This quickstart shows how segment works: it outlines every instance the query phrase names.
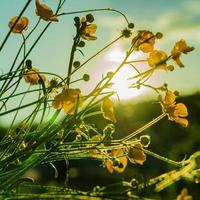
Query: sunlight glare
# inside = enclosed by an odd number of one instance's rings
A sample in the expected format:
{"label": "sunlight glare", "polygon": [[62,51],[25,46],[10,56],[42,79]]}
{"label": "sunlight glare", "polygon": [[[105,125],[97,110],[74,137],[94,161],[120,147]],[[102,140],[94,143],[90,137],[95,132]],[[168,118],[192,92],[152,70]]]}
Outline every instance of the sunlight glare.
{"label": "sunlight glare", "polygon": [[[142,89],[138,90],[137,89],[129,88],[132,83],[133,85],[133,80],[128,80],[130,77],[135,75],[136,73],[134,69],[129,65],[124,65],[114,77],[111,82],[115,84],[111,87],[115,92],[116,92],[121,100],[124,100],[133,98],[141,94],[143,91]],[[123,52],[119,46],[116,46],[108,53],[107,58],[112,64],[112,66],[121,63],[125,57],[125,52]],[[130,59],[133,60],[138,58],[139,56],[140,58],[140,54],[134,52],[134,54],[130,56]],[[116,94],[112,97],[117,98],[118,98]],[[111,71],[113,71],[117,68],[113,68],[113,70]]]}
{"label": "sunlight glare", "polygon": [[[114,77],[111,82],[115,84],[112,87],[113,90],[116,91],[116,92],[121,100],[130,99],[137,96],[142,92],[141,89],[139,90],[131,88],[129,88],[130,86],[133,82],[133,80],[126,80],[131,76],[129,75],[134,75],[135,72],[134,71],[130,66],[124,66]],[[115,98],[117,98],[117,95],[115,95]]]}

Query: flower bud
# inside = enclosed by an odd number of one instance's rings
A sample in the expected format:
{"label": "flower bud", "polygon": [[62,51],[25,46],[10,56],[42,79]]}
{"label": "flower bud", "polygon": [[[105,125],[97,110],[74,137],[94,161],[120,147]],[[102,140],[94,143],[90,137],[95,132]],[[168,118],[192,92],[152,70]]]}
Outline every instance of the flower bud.
{"label": "flower bud", "polygon": [[92,23],[94,20],[94,18],[92,14],[87,14],[86,17],[87,22]]}
{"label": "flower bud", "polygon": [[108,78],[112,78],[114,74],[113,72],[108,72],[107,75]]}
{"label": "flower bud", "polygon": [[82,78],[83,78],[83,80],[87,82],[88,80],[89,82],[90,76],[88,74],[84,74]]}
{"label": "flower bud", "polygon": [[32,69],[32,62],[29,58],[28,61],[27,59],[25,63],[26,63],[27,70],[28,69]]}
{"label": "flower bud", "polygon": [[144,147],[148,147],[150,143],[150,136],[148,135],[144,135],[140,137],[140,142]]}
{"label": "flower bud", "polygon": [[155,36],[156,36],[157,39],[160,39],[164,36],[163,35],[161,32],[157,32]]}
{"label": "flower bud", "polygon": [[133,29],[134,28],[134,24],[133,23],[129,23],[128,26],[128,28]]}
{"label": "flower bud", "polygon": [[80,62],[79,61],[75,61],[73,64],[74,67],[77,68],[80,66]]}
{"label": "flower bud", "polygon": [[78,45],[80,47],[84,47],[85,46],[85,42],[84,41],[80,41]]}

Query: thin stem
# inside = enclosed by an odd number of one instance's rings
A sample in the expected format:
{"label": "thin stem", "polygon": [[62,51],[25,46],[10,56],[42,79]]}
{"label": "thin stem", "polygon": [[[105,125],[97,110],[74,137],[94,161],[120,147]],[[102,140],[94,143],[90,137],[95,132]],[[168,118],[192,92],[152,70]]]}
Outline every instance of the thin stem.
{"label": "thin stem", "polygon": [[[8,133],[10,132],[12,128],[18,114],[19,110],[17,110],[11,124],[9,128]],[[26,94],[27,94],[27,92],[25,93],[24,93],[23,97],[21,99],[18,107],[20,107],[24,99]],[[30,87],[30,85],[27,90],[28,91],[29,91]]]}
{"label": "thin stem", "polygon": [[132,61],[128,61],[124,64],[130,64],[140,62],[147,62],[147,60],[134,60]]}
{"label": "thin stem", "polygon": [[132,133],[125,137],[120,140],[121,142],[125,142],[131,139],[137,135],[153,125],[159,121],[167,115],[166,113],[162,113],[162,114],[148,123],[142,127]]}
{"label": "thin stem", "polygon": [[78,67],[76,68],[75,69],[70,75],[72,75],[73,74],[83,66],[86,64],[91,60],[101,53],[103,51],[116,42],[124,36],[121,35],[114,40],[101,49],[96,53],[84,62]]}
{"label": "thin stem", "polygon": [[59,16],[68,15],[81,13],[90,12],[94,12],[105,11],[109,11],[118,13],[123,16],[123,17],[127,23],[128,25],[129,23],[129,22],[126,16],[121,12],[117,10],[110,8],[102,8],[100,9],[94,9],[84,10],[69,12],[65,13],[61,13],[56,16]]}
{"label": "thin stem", "polygon": [[155,158],[167,163],[177,167],[181,167],[186,163],[183,161],[179,161],[181,162],[174,161],[165,157],[161,156],[160,155],[145,149],[142,150],[147,154],[152,156],[155,157]]}
{"label": "thin stem", "polygon": [[[16,73],[20,70],[18,69],[14,71],[12,71],[15,65],[19,55],[23,46],[25,46],[25,44],[26,40],[30,37],[39,24],[40,20],[41,19],[39,19],[36,24],[27,36],[24,38],[24,35],[22,34],[23,39],[23,43],[21,45],[17,53],[10,69],[8,73],[7,73],[10,77],[10,73],[14,73],[9,79],[11,80],[15,77]],[[4,87],[8,79],[6,79],[3,84],[0,91],[4,91],[5,90]],[[25,58],[25,55],[24,56]]]}
{"label": "thin stem", "polygon": [[70,59],[68,69],[67,82],[66,82],[69,87],[70,82],[70,78],[72,74],[71,73],[73,64],[74,56],[76,50],[77,44],[79,40],[80,36],[80,32],[77,27],[77,32],[75,38],[74,36],[74,41],[72,47],[70,55]]}

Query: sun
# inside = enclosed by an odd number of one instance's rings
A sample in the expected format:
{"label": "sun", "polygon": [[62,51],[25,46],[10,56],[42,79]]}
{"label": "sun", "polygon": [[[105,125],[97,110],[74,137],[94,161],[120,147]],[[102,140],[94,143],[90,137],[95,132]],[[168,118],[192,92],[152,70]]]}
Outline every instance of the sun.
{"label": "sun", "polygon": [[[135,72],[135,71],[132,67],[128,65],[124,65],[113,78],[111,81],[111,82],[115,84],[110,88],[115,91],[118,94],[113,96],[115,98],[120,98],[120,100],[125,100],[133,98],[141,94],[143,91],[142,89],[138,90],[136,89],[130,88],[130,85],[133,84],[133,80],[127,80],[132,76],[134,76]],[[115,47],[108,53],[107,58],[110,61],[116,66],[117,63],[121,63],[125,55],[125,53],[121,51],[119,47]],[[134,59],[139,56],[137,55],[133,55],[135,56],[131,56],[131,59]],[[117,68],[116,67],[112,69],[114,70],[110,70],[113,71]]]}
{"label": "sun", "polygon": [[130,76],[134,75],[134,70],[130,68],[132,67],[127,66],[123,66],[119,71],[114,77],[111,82],[114,83],[112,87],[112,91],[113,90],[118,94],[113,97],[118,98],[119,96],[119,99],[124,100],[133,98],[141,94],[141,92],[143,91],[131,88],[130,87],[130,86],[133,82],[133,80],[129,80],[127,79],[131,77]]}

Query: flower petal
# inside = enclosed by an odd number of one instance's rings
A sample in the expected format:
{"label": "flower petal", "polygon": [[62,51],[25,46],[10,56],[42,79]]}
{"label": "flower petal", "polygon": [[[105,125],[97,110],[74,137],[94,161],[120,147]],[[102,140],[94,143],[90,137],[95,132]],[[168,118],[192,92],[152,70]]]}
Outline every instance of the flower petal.
{"label": "flower petal", "polygon": [[116,119],[114,113],[114,106],[112,101],[107,97],[105,98],[104,99],[101,105],[101,112],[103,113],[103,117],[108,120],[113,121],[111,122],[116,123]]}
{"label": "flower petal", "polygon": [[130,147],[128,150],[128,156],[129,160],[131,163],[143,165],[144,161],[146,161],[146,156],[143,151],[142,149],[142,145],[139,143],[135,144],[135,145]]}

